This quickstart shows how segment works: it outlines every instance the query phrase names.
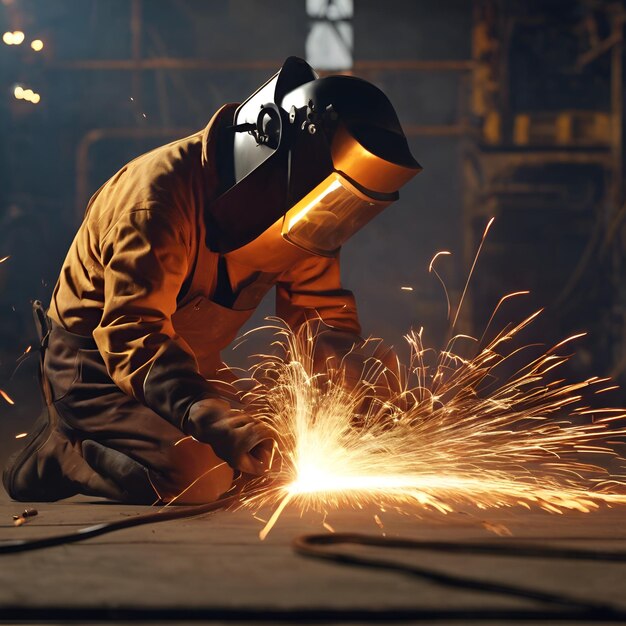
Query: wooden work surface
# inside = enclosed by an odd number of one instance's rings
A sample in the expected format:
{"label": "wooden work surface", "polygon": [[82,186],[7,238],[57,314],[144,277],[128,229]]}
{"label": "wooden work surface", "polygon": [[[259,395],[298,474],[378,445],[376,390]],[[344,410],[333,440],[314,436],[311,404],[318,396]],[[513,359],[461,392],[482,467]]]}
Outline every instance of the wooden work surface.
{"label": "wooden work surface", "polygon": [[[192,519],[178,520],[129,529],[81,543],[29,553],[0,556],[0,617],[5,623],[84,622],[151,623],[165,620],[175,623],[250,623],[261,620],[270,623],[299,623],[308,615],[316,623],[363,623],[373,618],[379,623],[397,622],[415,608],[414,617],[443,624],[472,619],[473,623],[508,623],[534,616],[548,618],[562,607],[470,587],[478,581],[503,584],[519,589],[552,593],[581,601],[593,601],[621,610],[626,620],[626,559],[620,562],[542,557],[518,557],[366,548],[357,546],[334,548],[363,556],[387,559],[420,567],[424,575],[412,576],[396,572],[358,568],[307,559],[293,553],[291,539],[304,533],[324,532],[321,515],[288,508],[265,542],[257,537],[262,525],[249,510],[227,511]],[[522,510],[426,516],[422,519],[374,509],[331,511],[326,520],[336,532],[358,532],[379,535],[383,532],[373,517],[378,514],[388,538],[399,535],[423,540],[508,542],[626,552],[626,509],[607,509],[591,514],[570,513],[562,516]],[[52,504],[34,504],[40,514],[19,529],[12,526],[12,515],[21,512],[25,505],[11,502],[4,494],[0,500],[0,540],[39,537],[146,512],[150,507],[123,506],[79,498]],[[462,582],[453,586],[433,581],[432,573],[455,576]],[[504,527],[515,537],[500,537],[492,530]],[[266,518],[271,510],[259,513]]]}

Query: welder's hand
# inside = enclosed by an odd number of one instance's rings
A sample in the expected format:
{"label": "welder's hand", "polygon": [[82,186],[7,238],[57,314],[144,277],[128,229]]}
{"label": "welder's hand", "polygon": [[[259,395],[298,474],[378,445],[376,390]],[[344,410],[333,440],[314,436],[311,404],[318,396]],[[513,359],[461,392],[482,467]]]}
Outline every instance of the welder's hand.
{"label": "welder's hand", "polygon": [[250,416],[243,410],[222,399],[203,399],[192,405],[183,424],[184,433],[192,436],[199,441],[209,444],[218,456],[223,459],[233,468],[247,474],[260,475],[269,471],[276,434],[268,425]]}

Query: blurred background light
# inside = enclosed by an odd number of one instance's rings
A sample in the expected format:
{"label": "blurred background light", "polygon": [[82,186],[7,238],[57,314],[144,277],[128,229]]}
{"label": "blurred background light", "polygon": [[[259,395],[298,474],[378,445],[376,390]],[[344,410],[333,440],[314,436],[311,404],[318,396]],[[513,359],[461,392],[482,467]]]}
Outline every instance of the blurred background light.
{"label": "blurred background light", "polygon": [[[5,102],[0,98],[0,258],[11,254],[11,264],[0,264],[0,382],[9,380],[24,342],[36,342],[29,303],[36,298],[48,303],[61,265],[92,193],[127,162],[141,154],[204,127],[215,110],[226,102],[239,102],[267,80],[290,53],[306,58],[324,75],[338,71],[364,78],[381,88],[393,104],[424,172],[402,191],[400,201],[347,243],[342,258],[343,282],[356,293],[364,330],[393,344],[411,327],[427,329],[430,344],[447,340],[446,297],[427,269],[436,250],[456,252],[441,265],[452,302],[458,302],[486,218],[498,214],[471,286],[459,330],[480,335],[502,293],[533,288],[527,304],[509,300],[501,314],[509,319],[546,307],[543,325],[532,332],[542,341],[555,341],[585,329],[593,337],[571,364],[576,378],[609,373],[626,382],[626,116],[623,73],[626,61],[626,0],[437,0],[271,0],[0,0],[0,44],[15,47],[0,49],[0,77]],[[21,407],[7,420],[0,400],[0,460],[20,427],[16,412],[30,419],[31,411]],[[30,365],[23,365],[9,387],[23,407],[33,405]],[[247,354],[264,350],[260,343],[223,356],[234,365],[246,365]],[[270,295],[248,328],[261,324],[275,309]]]}
{"label": "blurred background light", "polygon": [[7,45],[19,45],[23,43],[25,36],[22,31],[8,31],[3,34],[3,42]]}
{"label": "blurred background light", "polygon": [[19,100],[25,100],[34,104],[38,104],[41,100],[41,97],[39,93],[35,92],[31,89],[24,89],[20,84],[14,87],[13,93],[15,98]]}

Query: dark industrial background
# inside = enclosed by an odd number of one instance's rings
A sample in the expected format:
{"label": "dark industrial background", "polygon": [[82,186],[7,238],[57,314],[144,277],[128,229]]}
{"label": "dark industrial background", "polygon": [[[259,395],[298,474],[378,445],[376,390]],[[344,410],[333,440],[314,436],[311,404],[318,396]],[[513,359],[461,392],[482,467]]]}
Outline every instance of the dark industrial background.
{"label": "dark industrial background", "polygon": [[[625,1],[605,0],[0,0],[0,261],[0,305],[0,466],[31,426],[39,410],[31,300],[48,301],[65,254],[91,194],[129,160],[147,150],[201,129],[222,103],[241,101],[272,75],[290,54],[307,58],[323,72],[351,72],[380,86],[395,106],[423,172],[402,190],[401,199],[347,243],[342,254],[344,284],[355,291],[365,334],[380,337],[402,349],[404,333],[422,328],[426,345],[444,347],[450,333],[444,290],[427,266],[437,252],[445,250],[436,267],[448,288],[454,316],[486,224],[496,218],[485,242],[454,331],[480,337],[501,297],[516,291],[531,293],[504,301],[486,337],[542,307],[542,316],[519,336],[519,344],[551,344],[584,331],[561,375],[574,379],[612,375],[626,390],[626,209],[624,189],[624,57]],[[622,507],[554,515],[521,507],[456,511],[444,516],[418,509],[405,516],[377,507],[331,510],[328,517],[289,506],[265,543],[257,535],[270,513],[248,509],[143,527],[39,552],[0,556],[0,621],[15,623],[257,623],[399,623],[402,617],[445,623],[504,624],[543,619],[542,623],[623,621],[626,534]],[[129,520],[147,508],[94,502],[88,497],[35,505],[39,514],[17,529],[10,519],[23,508],[0,493],[0,541],[48,536],[100,522]],[[293,537],[322,529],[418,539],[427,550],[412,553],[346,545],[344,554],[384,559],[372,570],[303,559],[292,552]],[[228,363],[247,365],[250,355],[267,349],[269,337],[261,333],[224,357]],[[595,397],[604,405],[624,405],[626,392],[617,390]],[[274,308],[269,296],[247,328],[261,325]],[[472,343],[458,341],[454,349],[471,351]],[[443,542],[445,552],[427,547]],[[488,548],[472,552],[477,541]]]}
{"label": "dark industrial background", "polygon": [[[626,371],[624,149],[624,2],[593,0],[355,0],[352,17],[341,17],[341,2],[312,3],[327,8],[316,16],[303,0],[0,0],[0,33],[24,32],[21,45],[0,44],[0,257],[11,256],[0,267],[0,386],[16,404],[0,399],[0,454],[15,447],[14,435],[27,429],[36,412],[35,360],[23,354],[34,341],[29,303],[34,299],[48,300],[62,261],[90,195],[123,164],[140,153],[203,127],[221,103],[241,101],[277,70],[287,55],[306,56],[311,30],[321,22],[341,35],[349,26],[354,41],[344,41],[352,67],[342,68],[381,87],[395,106],[423,172],[403,190],[399,201],[345,245],[342,257],[344,283],[356,293],[364,332],[398,345],[409,328],[423,327],[427,344],[441,347],[448,329],[445,293],[427,267],[435,252],[448,249],[454,255],[439,258],[437,267],[449,288],[452,304],[457,304],[488,218],[496,219],[479,259],[457,330],[480,335],[495,305],[506,293],[530,289],[531,295],[508,302],[497,315],[494,328],[543,306],[547,310],[524,338],[548,344],[583,330],[589,335],[579,342],[568,373],[572,376],[612,376],[623,382]],[[225,357],[228,362],[244,365],[248,354],[264,347],[258,340]],[[274,304],[268,298],[251,325],[260,325]],[[39,102],[22,98],[20,88],[39,95]],[[622,392],[614,392],[608,402],[624,401]],[[33,50],[32,41],[41,40],[43,49]]]}

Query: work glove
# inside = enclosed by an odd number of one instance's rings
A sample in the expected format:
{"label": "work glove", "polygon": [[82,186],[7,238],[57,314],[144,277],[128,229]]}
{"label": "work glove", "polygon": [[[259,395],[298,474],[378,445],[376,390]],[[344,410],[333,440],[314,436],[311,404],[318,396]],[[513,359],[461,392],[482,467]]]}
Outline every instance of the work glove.
{"label": "work glove", "polygon": [[233,468],[247,474],[260,475],[269,470],[277,437],[275,431],[265,423],[252,417],[240,406],[222,399],[215,398],[200,400],[191,406],[183,423],[183,431],[199,441],[209,444],[217,455],[224,460]]}

